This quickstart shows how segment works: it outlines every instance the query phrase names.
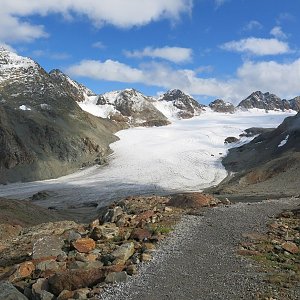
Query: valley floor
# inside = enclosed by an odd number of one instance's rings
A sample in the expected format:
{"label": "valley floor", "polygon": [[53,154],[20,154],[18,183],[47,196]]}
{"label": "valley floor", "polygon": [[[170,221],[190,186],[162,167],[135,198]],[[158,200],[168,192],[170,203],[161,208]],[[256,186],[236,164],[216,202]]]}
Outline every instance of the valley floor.
{"label": "valley floor", "polygon": [[20,199],[29,197],[40,191],[47,191],[47,198],[38,199],[35,203],[46,207],[53,206],[58,208],[77,207],[92,202],[98,202],[101,206],[130,195],[157,194],[167,194],[186,191],[198,191],[217,184],[226,177],[227,173],[221,163],[221,159],[226,153],[228,146],[224,145],[224,139],[229,136],[238,136],[245,129],[251,127],[277,127],[285,117],[293,113],[272,112],[266,113],[265,112],[241,112],[233,114],[219,114],[205,113],[198,117],[188,120],[174,121],[174,123],[168,126],[153,128],[134,128],[117,132],[120,140],[111,145],[113,152],[107,166],[95,166],[61,178],[35,182],[10,184],[0,186],[0,197],[16,198]]}

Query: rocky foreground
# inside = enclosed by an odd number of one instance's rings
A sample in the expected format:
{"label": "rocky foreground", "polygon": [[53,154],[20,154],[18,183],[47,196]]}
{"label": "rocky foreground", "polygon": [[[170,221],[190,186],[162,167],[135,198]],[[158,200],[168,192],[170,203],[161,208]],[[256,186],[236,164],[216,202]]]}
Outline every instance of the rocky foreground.
{"label": "rocky foreground", "polygon": [[[9,299],[20,300],[24,299],[41,300],[55,299],[59,300],[70,299],[98,299],[107,285],[119,282],[126,282],[129,277],[136,274],[139,263],[150,261],[156,248],[156,244],[166,236],[180,219],[183,214],[196,212],[202,207],[214,206],[223,203],[211,196],[199,193],[192,193],[188,194],[180,194],[167,197],[131,197],[100,210],[99,217],[89,224],[82,224],[71,221],[61,221],[44,223],[28,227],[26,222],[8,222],[7,217],[1,219],[0,234],[0,299]],[[6,206],[1,205],[4,211]]]}

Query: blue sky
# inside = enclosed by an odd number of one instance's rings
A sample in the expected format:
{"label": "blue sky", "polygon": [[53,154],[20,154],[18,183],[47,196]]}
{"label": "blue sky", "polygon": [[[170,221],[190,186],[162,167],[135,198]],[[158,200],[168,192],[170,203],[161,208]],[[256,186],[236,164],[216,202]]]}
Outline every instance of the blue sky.
{"label": "blue sky", "polygon": [[221,98],[235,102],[241,100],[256,90],[269,91],[288,99],[300,95],[300,42],[299,27],[300,1],[294,0],[63,0],[0,0],[0,44],[10,47],[21,55],[29,56],[38,62],[48,71],[54,68],[59,68],[97,93],[133,87],[148,95],[153,95],[174,88],[179,88],[192,95],[204,104],[215,98]]}

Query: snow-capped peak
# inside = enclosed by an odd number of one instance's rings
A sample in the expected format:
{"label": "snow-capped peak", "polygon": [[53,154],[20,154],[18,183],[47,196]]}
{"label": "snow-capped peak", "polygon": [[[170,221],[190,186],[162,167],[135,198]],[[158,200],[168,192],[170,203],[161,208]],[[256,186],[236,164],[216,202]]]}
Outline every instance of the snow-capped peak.
{"label": "snow-capped peak", "polygon": [[38,64],[35,63],[32,59],[25,57],[20,56],[15,53],[8,50],[2,47],[0,47],[0,83],[4,81],[16,77],[14,76],[16,72],[20,75],[21,75],[22,71],[25,71],[31,68],[32,69],[39,69]]}

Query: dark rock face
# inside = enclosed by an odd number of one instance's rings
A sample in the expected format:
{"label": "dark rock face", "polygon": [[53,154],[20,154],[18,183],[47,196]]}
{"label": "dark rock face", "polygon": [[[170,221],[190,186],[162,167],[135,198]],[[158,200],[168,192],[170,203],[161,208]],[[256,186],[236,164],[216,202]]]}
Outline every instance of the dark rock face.
{"label": "dark rock face", "polygon": [[227,137],[224,142],[224,144],[228,144],[235,143],[239,141],[239,139],[235,137]]}
{"label": "dark rock face", "polygon": [[192,118],[193,117],[200,114],[204,109],[204,105],[201,104],[194,99],[190,96],[177,89],[174,89],[169,91],[161,96],[158,100],[159,101],[163,101],[172,102],[173,106],[179,110],[178,115],[179,118],[184,119]]}
{"label": "dark rock face", "polygon": [[97,105],[106,105],[110,106],[114,111],[109,117],[109,118],[118,122],[123,122],[128,124],[132,126],[161,126],[169,124],[168,119],[152,104],[153,100],[149,97],[145,96],[139,92],[133,89],[126,89],[119,92],[113,92],[104,94],[99,96],[97,103]]}
{"label": "dark rock face", "polygon": [[250,185],[268,182],[268,187],[272,185],[272,191],[284,191],[286,186],[290,186],[290,190],[299,190],[300,148],[300,112],[295,116],[286,118],[280,126],[273,130],[265,132],[254,138],[251,142],[240,147],[230,149],[228,155],[223,159],[223,163],[227,170],[231,172],[235,172],[234,176],[220,184],[219,189],[231,190],[241,186],[245,187]]}
{"label": "dark rock face", "polygon": [[294,110],[299,112],[300,110],[300,96],[298,96],[288,101],[290,105],[290,108]]}
{"label": "dark rock face", "polygon": [[235,112],[235,108],[233,104],[229,102],[225,102],[225,101],[221,99],[217,99],[215,100],[209,104],[209,106],[213,111],[223,113],[233,113]]}
{"label": "dark rock face", "polygon": [[0,48],[0,158],[0,183],[37,180],[60,176],[72,172],[84,165],[94,164],[96,159],[100,159],[108,153],[110,143],[116,140],[112,133],[117,130],[117,126],[108,120],[97,118],[81,110],[76,101],[81,101],[80,97],[53,78],[31,59],[22,57]]}
{"label": "dark rock face", "polygon": [[57,69],[53,69],[49,74],[53,81],[54,81],[71,96],[79,102],[82,102],[88,98],[86,97],[95,96],[95,94],[90,90],[81,84],[69,78],[68,76]]}
{"label": "dark rock face", "polygon": [[260,91],[256,91],[239,103],[238,107],[242,108],[243,109],[250,109],[254,108],[263,109],[267,111],[270,110],[282,110],[282,111],[291,109],[297,111],[299,111],[300,105],[300,98],[299,96],[293,99],[289,100],[282,100],[277,96],[268,92],[267,93],[263,93]]}

